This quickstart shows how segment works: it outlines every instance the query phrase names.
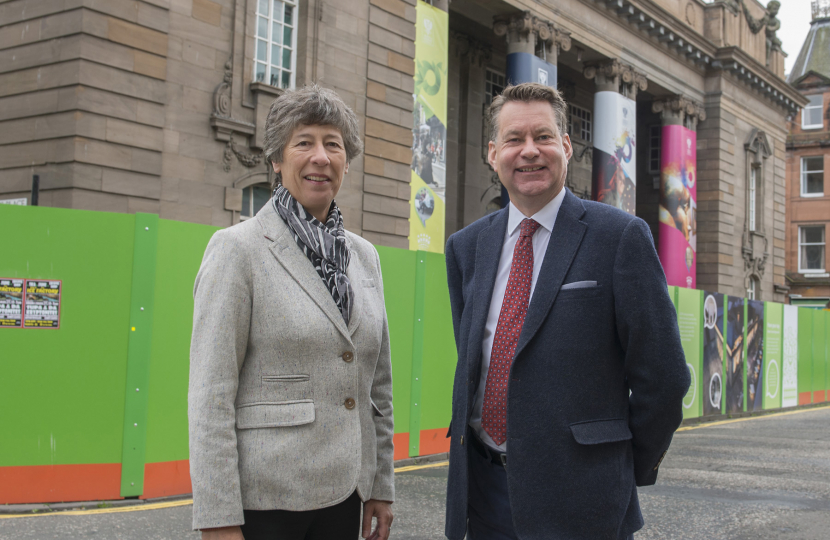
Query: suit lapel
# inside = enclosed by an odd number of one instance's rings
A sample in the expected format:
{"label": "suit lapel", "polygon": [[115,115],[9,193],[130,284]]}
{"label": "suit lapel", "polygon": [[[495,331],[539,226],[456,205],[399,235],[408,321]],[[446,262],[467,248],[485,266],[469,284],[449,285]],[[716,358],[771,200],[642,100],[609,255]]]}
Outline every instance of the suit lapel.
{"label": "suit lapel", "polygon": [[[353,336],[360,323],[365,292],[364,287],[365,276],[361,262],[358,257],[356,251],[352,249],[351,242],[347,237],[347,243],[350,253],[350,262],[346,273],[350,281],[352,289],[352,310],[348,326],[348,333]],[[337,309],[341,322],[342,316]]]}
{"label": "suit lapel", "polygon": [[475,285],[473,301],[473,316],[468,344],[468,367],[474,371],[480,367],[483,334],[487,319],[499,264],[500,256],[508,221],[509,210],[505,208],[496,213],[489,226],[480,232],[477,240],[475,270]]}
{"label": "suit lapel", "polygon": [[256,217],[264,232],[264,236],[273,242],[268,248],[278,261],[320,308],[343,335],[351,342],[351,335],[337,306],[313,266],[297,245],[288,227],[270,203],[265,205]]}
{"label": "suit lapel", "polygon": [[518,356],[524,347],[538,331],[552,306],[584,236],[587,225],[579,219],[584,213],[584,204],[567,190],[560,209],[548,245],[518,343],[514,358]]}

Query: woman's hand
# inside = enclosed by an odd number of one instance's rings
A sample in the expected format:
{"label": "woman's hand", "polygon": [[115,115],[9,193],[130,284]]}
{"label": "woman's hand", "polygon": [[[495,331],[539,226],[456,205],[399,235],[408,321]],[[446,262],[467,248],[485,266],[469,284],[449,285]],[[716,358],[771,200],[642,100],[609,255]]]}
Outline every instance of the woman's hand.
{"label": "woman's hand", "polygon": [[[372,499],[364,503],[363,513],[362,536],[368,540],[386,540],[389,538],[393,516],[390,502],[376,500]],[[377,528],[370,534],[372,521],[372,517],[377,518]]]}
{"label": "woman's hand", "polygon": [[226,527],[206,529],[202,529],[202,540],[244,540],[240,525],[239,526]]}

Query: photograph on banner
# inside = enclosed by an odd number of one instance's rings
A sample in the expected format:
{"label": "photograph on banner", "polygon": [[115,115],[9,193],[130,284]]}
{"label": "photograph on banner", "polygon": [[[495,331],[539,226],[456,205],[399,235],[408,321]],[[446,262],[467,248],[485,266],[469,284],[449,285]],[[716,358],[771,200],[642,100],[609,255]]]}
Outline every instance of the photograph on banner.
{"label": "photograph on banner", "polygon": [[722,332],[724,324],[724,295],[717,293],[704,292],[703,323],[703,383],[704,387],[703,412],[705,416],[717,414],[722,414],[723,376],[723,364],[724,338]]}
{"label": "photograph on banner", "polygon": [[593,169],[593,188],[594,199],[622,210],[635,216],[636,208],[636,102],[616,92],[602,91],[595,94]]}
{"label": "photograph on banner", "polygon": [[443,253],[445,237],[447,88],[448,42],[448,13],[418,0],[416,12],[415,71],[414,79],[413,138],[412,152],[409,249]]}
{"label": "photograph on banner", "polygon": [[668,284],[681,287],[696,288],[696,253],[697,249],[696,198],[696,132],[679,125],[665,125],[662,129],[660,194],[659,213],[659,236],[658,253],[666,275]]}
{"label": "photograph on banner", "polygon": [[783,326],[783,304],[767,302],[764,305],[764,322],[765,326],[763,350],[764,354],[763,377],[763,409],[780,409],[782,401],[782,366]]}
{"label": "photograph on banner", "polygon": [[0,278],[0,328],[19,328],[22,326],[23,314],[23,301],[24,279],[8,278]]}
{"label": "photograph on banner", "polygon": [[726,348],[727,373],[726,388],[726,413],[743,412],[744,390],[743,382],[744,364],[744,335],[745,323],[744,298],[727,297],[727,325]]}
{"label": "photograph on banner", "polygon": [[798,405],[798,322],[799,310],[797,306],[791,305],[784,305],[783,325],[782,370],[783,371],[782,382],[782,407],[793,407]]}
{"label": "photograph on banner", "polygon": [[747,411],[761,410],[763,405],[764,344],[764,303],[757,300],[747,300],[746,334],[747,406]]}
{"label": "photograph on banner", "polygon": [[35,280],[26,280],[25,287],[24,320],[23,324],[25,328],[59,328],[60,320],[61,288],[61,281]]}

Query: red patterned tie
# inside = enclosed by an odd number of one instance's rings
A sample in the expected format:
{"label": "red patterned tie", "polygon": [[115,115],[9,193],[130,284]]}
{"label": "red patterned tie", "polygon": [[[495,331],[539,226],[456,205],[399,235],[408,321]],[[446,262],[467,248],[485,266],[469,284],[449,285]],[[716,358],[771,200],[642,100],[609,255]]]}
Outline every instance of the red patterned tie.
{"label": "red patterned tie", "polygon": [[528,308],[534,263],[532,237],[540,225],[532,219],[524,219],[521,223],[520,236],[514,249],[510,273],[495,333],[485,388],[482,412],[481,426],[497,445],[501,445],[506,439],[506,424],[508,377],[515,351]]}

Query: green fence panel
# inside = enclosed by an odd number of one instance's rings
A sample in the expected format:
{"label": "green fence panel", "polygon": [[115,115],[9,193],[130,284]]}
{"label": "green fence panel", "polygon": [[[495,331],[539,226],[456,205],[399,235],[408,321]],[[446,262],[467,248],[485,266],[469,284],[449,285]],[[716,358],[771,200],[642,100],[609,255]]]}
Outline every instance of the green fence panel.
{"label": "green fence panel", "polygon": [[812,361],[813,352],[812,347],[813,319],[813,310],[806,308],[799,308],[798,313],[798,383],[799,405],[812,403],[812,374],[813,370]]}
{"label": "green fence panel", "polygon": [[763,388],[763,408],[768,410],[782,407],[783,377],[783,339],[784,317],[784,305],[765,301],[764,307],[765,311],[764,319],[765,323],[764,336],[764,365]]}
{"label": "green fence panel", "polygon": [[120,463],[132,266],[135,217],[131,215],[49,208],[0,205],[0,229],[12,232],[4,236],[0,258],[0,277],[61,280],[60,327],[56,329],[0,328],[3,373],[0,377],[0,410],[2,414],[0,441],[0,466],[13,466]]}
{"label": "green fence panel", "polygon": [[[415,304],[415,267],[416,253],[407,250],[376,246],[379,254],[384,285],[384,297],[388,319],[392,358],[393,384],[394,430],[396,434],[409,434],[411,400],[413,329],[412,315]],[[396,447],[396,457],[408,457],[408,449],[402,454],[400,449]],[[407,436],[402,444],[409,444]]]}
{"label": "green fence panel", "polygon": [[448,440],[445,435],[451,419],[452,391],[457,357],[447,282],[445,255],[433,253],[425,253],[426,267],[425,286],[424,335],[422,369],[423,384],[421,390],[420,423],[421,437],[419,454],[431,454],[448,451]]}
{"label": "green fence panel", "polygon": [[813,367],[812,378],[813,403],[818,403],[826,401],[826,382],[825,378],[826,370],[825,339],[825,328],[824,311],[814,310],[812,312],[813,329],[812,344],[813,351],[812,362]]}
{"label": "green fence panel", "polygon": [[692,382],[683,401],[683,412],[684,418],[695,418],[700,416],[702,412],[701,390],[702,364],[702,350],[701,346],[702,334],[702,291],[693,289],[677,288],[675,292],[676,296],[676,307],[681,341]]}
{"label": "green fence panel", "polygon": [[187,392],[189,375],[189,353],[193,311],[193,286],[207,243],[218,227],[167,220],[158,220],[159,234],[156,259],[155,304],[152,351],[148,391],[149,399],[146,450],[146,463],[153,463],[184,460],[188,458]]}

